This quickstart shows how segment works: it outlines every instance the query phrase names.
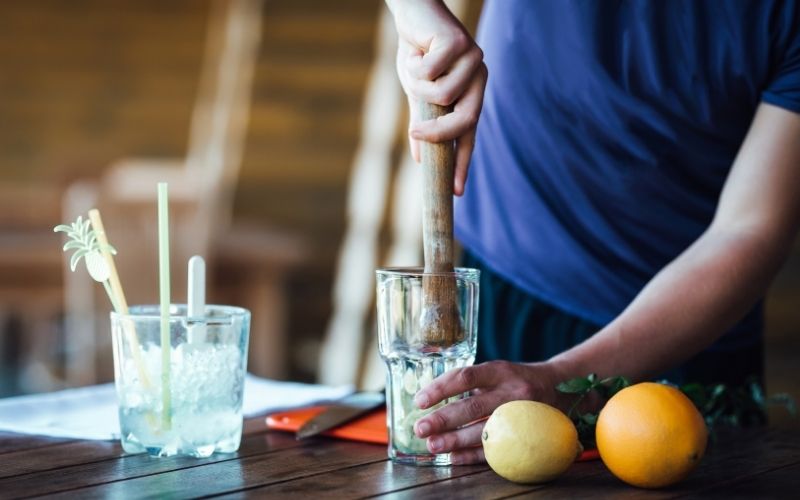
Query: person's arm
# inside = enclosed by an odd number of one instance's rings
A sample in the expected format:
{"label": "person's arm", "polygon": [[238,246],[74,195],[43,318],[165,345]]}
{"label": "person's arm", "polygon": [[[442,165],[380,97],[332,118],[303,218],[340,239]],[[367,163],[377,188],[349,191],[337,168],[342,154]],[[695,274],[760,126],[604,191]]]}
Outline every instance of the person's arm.
{"label": "person's arm", "polygon": [[[464,27],[447,8],[441,0],[387,0],[387,4],[393,15],[399,36],[397,60],[397,71],[402,86],[408,98],[410,111],[409,142],[414,159],[419,162],[418,141],[439,142],[455,140],[455,169],[454,192],[457,196],[463,194],[469,161],[475,142],[475,131],[482,106],[487,73],[483,60],[483,53]],[[453,112],[434,120],[420,121],[420,102],[453,107]]]}
{"label": "person's arm", "polygon": [[425,409],[446,397],[473,390],[473,397],[446,406],[419,420],[416,427],[417,436],[428,437],[430,451],[441,452],[453,451],[456,462],[469,463],[484,460],[479,446],[482,423],[466,425],[490,414],[500,404],[513,399],[536,399],[564,407],[554,389],[556,382],[593,373],[604,376],[625,375],[636,382],[653,376],[687,359],[712,343],[740,319],[766,291],[769,284],[789,252],[800,225],[800,115],[771,105],[761,103],[723,189],[713,222],[696,241],[653,278],[628,307],[611,323],[585,342],[543,363],[527,364],[491,362],[446,373],[418,393],[416,402]]}
{"label": "person's arm", "polygon": [[[723,189],[714,219],[702,236],[651,280],[624,312],[597,335],[575,348],[552,359],[569,373],[581,373],[590,368],[602,376],[619,373],[638,379],[654,376],[707,347],[742,317],[764,293],[791,249],[800,221],[800,115],[768,104],[761,104]],[[620,350],[636,355],[621,356],[617,354]]]}

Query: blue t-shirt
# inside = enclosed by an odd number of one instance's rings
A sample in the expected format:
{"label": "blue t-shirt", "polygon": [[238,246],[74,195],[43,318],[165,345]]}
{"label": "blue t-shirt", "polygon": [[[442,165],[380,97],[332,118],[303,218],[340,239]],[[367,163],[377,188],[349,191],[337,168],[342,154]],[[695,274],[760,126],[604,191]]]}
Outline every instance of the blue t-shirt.
{"label": "blue t-shirt", "polygon": [[[618,315],[658,271],[698,238],[712,220],[723,185],[760,101],[800,113],[800,9],[794,1],[572,1],[487,0],[477,36],[490,74],[465,196],[456,200],[456,237],[497,273],[529,293],[579,317],[603,325]],[[760,305],[718,343],[719,347],[742,345],[761,333]]]}

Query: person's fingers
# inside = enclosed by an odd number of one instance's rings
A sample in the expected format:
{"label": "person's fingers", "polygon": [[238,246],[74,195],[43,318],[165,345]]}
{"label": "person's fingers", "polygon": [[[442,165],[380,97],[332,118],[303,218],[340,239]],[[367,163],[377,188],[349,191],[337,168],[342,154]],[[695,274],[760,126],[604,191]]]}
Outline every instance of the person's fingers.
{"label": "person's fingers", "polygon": [[476,45],[454,61],[453,67],[449,68],[447,73],[433,80],[419,78],[408,66],[413,65],[413,61],[419,60],[419,57],[409,58],[407,62],[408,91],[422,101],[445,106],[449,106],[458,100],[467,90],[471,85],[476,72],[482,63],[483,53]]}
{"label": "person's fingers", "polygon": [[419,121],[420,109],[418,101],[414,97],[409,94],[407,98],[409,107],[409,128],[408,137],[410,152],[415,163],[419,164],[421,160],[420,157],[419,141],[415,139],[411,136],[411,128],[415,123]]}
{"label": "person's fingers", "polygon": [[409,83],[413,78],[408,72],[407,62],[413,57],[412,53],[416,53],[419,58],[421,58],[421,52],[420,52],[401,40],[397,50],[395,65],[397,74],[404,92],[408,96],[410,96],[410,85]]}
{"label": "person's fingers", "polygon": [[424,55],[422,52],[416,49],[411,49],[406,51],[404,55],[406,57],[400,62],[403,66],[403,71],[409,82],[414,81],[419,81],[420,79],[413,70],[411,69],[420,65]]}
{"label": "person's fingers", "polygon": [[426,52],[418,59],[409,60],[407,64],[409,75],[420,80],[433,81],[449,70],[454,64],[456,60],[471,48],[475,46],[468,35],[461,31],[454,31],[448,34],[436,36],[432,40]]}
{"label": "person's fingers", "polygon": [[473,130],[458,138],[456,142],[455,164],[454,175],[454,193],[457,197],[463,195],[468,174],[468,169],[471,156],[474,149],[475,141],[475,131]]}
{"label": "person's fingers", "polygon": [[439,143],[454,140],[466,133],[475,126],[476,119],[462,112],[458,112],[454,111],[434,119],[422,121],[412,124],[410,128],[410,136],[415,139],[433,143]]}
{"label": "person's fingers", "polygon": [[455,451],[450,453],[451,463],[454,465],[467,465],[485,463],[485,456],[482,446],[477,447],[468,448]]}
{"label": "person's fingers", "polygon": [[420,153],[419,141],[414,139],[409,136],[409,144],[411,155],[415,163],[419,164],[421,162]]}
{"label": "person's fingers", "polygon": [[466,425],[489,416],[495,408],[505,401],[497,391],[491,391],[479,396],[474,396],[452,402],[421,418],[417,421],[414,427],[415,434],[421,438],[452,431]]}
{"label": "person's fingers", "polygon": [[432,453],[446,453],[465,448],[469,448],[481,444],[481,436],[485,421],[480,421],[454,431],[432,436],[428,438],[427,443],[428,450]]}
{"label": "person's fingers", "polygon": [[[502,362],[488,362],[477,365],[454,369],[439,376],[415,395],[415,403],[419,408],[424,409],[434,405],[443,400],[454,396],[466,393],[476,388],[493,387],[498,381],[498,376],[502,376]],[[483,393],[482,397],[488,395]]]}
{"label": "person's fingers", "polygon": [[482,106],[483,100],[483,90],[485,86],[485,75],[481,72],[472,83],[467,91],[457,102],[453,112],[434,119],[412,123],[410,129],[411,137],[418,140],[423,140],[436,143],[455,139],[465,134],[476,127]]}
{"label": "person's fingers", "polygon": [[[454,194],[458,196],[463,195],[468,175],[468,170],[471,157],[474,150],[477,126],[477,120],[474,128],[457,139],[456,148],[455,168],[454,179]],[[471,87],[468,92],[460,102],[455,106],[458,111],[463,107],[477,111],[475,116],[479,118],[483,103],[484,90],[488,76],[488,72],[485,65],[481,63],[478,78],[474,80]]]}

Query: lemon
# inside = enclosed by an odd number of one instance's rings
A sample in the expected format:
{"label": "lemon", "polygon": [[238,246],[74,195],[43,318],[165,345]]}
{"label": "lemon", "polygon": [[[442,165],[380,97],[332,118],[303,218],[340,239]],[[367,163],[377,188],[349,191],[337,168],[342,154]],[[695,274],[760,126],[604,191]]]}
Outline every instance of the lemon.
{"label": "lemon", "polygon": [[544,403],[520,400],[508,402],[498,407],[487,420],[482,435],[482,444],[487,462],[496,473],[508,480],[520,483],[538,483],[552,480],[565,471],[575,460],[582,450],[574,424],[563,412]]}

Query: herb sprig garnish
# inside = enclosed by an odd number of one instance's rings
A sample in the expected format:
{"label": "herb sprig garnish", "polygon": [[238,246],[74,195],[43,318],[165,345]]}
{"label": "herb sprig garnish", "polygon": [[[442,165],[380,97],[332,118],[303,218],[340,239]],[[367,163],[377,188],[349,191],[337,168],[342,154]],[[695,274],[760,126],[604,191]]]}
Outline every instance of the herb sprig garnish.
{"label": "herb sprig garnish", "polygon": [[[790,395],[783,393],[765,397],[761,383],[756,380],[750,380],[742,386],[731,387],[724,384],[711,384],[689,383],[678,387],[695,405],[702,415],[713,437],[715,429],[724,426],[744,427],[766,423],[766,407],[771,406],[783,406],[794,417],[797,413],[796,403]],[[580,441],[585,448],[595,447],[595,428],[598,416],[597,412],[579,412],[580,405],[592,392],[597,393],[605,402],[618,392],[632,384],[627,378],[620,376],[601,379],[595,374],[590,374],[586,377],[578,377],[556,385],[557,392],[574,395],[575,399],[568,413],[578,431]]]}
{"label": "herb sprig garnish", "polygon": [[591,393],[595,392],[605,401],[624,388],[632,384],[627,378],[620,376],[601,379],[595,374],[590,374],[586,377],[575,378],[561,383],[556,386],[556,390],[562,393],[575,395],[575,399],[567,414],[572,420],[576,427],[582,445],[587,449],[595,447],[595,428],[599,413],[591,412],[580,413],[579,409],[580,405]]}

